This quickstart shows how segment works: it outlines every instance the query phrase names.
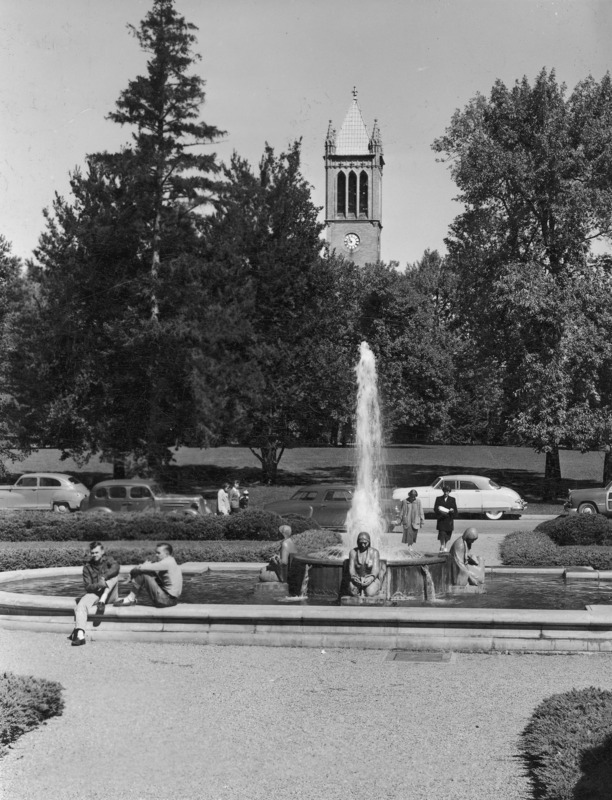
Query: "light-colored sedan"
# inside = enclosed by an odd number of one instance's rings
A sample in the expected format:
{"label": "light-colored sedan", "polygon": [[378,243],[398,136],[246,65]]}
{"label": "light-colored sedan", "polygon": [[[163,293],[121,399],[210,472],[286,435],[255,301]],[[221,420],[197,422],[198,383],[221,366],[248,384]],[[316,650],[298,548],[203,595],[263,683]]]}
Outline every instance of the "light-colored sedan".
{"label": "light-colored sedan", "polygon": [[436,497],[442,495],[442,487],[445,483],[451,487],[451,496],[455,498],[457,505],[458,513],[484,515],[489,519],[494,520],[501,519],[504,513],[519,517],[524,511],[527,504],[516,491],[508,487],[501,486],[491,479],[484,476],[455,474],[437,477],[430,486],[418,486],[403,488],[398,488],[393,491],[393,499],[401,501],[406,498],[409,492],[413,489],[417,491],[422,503],[424,513],[432,513]]}
{"label": "light-colored sedan", "polygon": [[0,509],[29,509],[52,510],[60,512],[78,511],[89,495],[89,490],[73,476],[62,473],[29,473],[21,476],[13,485],[0,485]]}

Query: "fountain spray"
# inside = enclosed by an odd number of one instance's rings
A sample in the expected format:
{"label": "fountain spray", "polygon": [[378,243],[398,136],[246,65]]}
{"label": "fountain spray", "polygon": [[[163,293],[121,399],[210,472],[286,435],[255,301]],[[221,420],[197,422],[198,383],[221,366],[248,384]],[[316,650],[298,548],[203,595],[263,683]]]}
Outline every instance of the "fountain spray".
{"label": "fountain spray", "polygon": [[386,528],[386,524],[381,505],[381,490],[385,482],[385,470],[382,455],[382,426],[378,394],[376,365],[374,355],[366,341],[360,344],[360,358],[356,368],[358,390],[357,395],[356,422],[357,471],[356,486],[346,524],[347,528],[346,533],[349,547],[354,547],[358,533],[366,530],[371,536],[372,546],[380,550]]}

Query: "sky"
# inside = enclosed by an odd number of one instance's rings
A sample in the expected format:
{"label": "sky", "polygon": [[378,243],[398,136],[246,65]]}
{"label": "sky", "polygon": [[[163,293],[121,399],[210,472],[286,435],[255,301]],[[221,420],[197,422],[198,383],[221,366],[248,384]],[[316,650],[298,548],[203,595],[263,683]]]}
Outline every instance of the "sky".
{"label": "sky", "polygon": [[[419,260],[426,249],[445,251],[444,240],[449,224],[461,210],[447,165],[438,162],[430,144],[446,130],[453,113],[478,93],[487,95],[497,78],[510,85],[525,75],[532,81],[542,68],[553,69],[570,90],[590,73],[598,81],[612,66],[612,1],[598,0],[177,0],[177,10],[198,27],[196,51],[202,56],[195,69],[206,81],[206,100],[200,117],[228,133],[212,149],[225,162],[234,150],[256,166],[267,141],[279,153],[297,138],[302,137],[303,173],[313,188],[313,203],[324,206],[324,140],[330,118],[338,130],[351,104],[354,85],[367,129],[378,119],[384,148],[382,259],[405,265]],[[0,0],[0,209],[0,232],[12,245],[13,254],[29,258],[44,227],[43,208],[51,206],[55,192],[69,196],[69,175],[89,153],[118,150],[129,141],[130,130],[104,119],[129,81],[145,71],[145,57],[126,25],[138,25],[152,4],[145,0]]]}

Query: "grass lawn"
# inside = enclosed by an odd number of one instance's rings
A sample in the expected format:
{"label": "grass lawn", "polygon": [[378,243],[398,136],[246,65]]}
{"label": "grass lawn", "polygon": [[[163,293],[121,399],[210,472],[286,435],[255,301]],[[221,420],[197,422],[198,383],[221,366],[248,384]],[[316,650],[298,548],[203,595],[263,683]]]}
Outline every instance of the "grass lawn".
{"label": "grass lawn", "polygon": [[[385,455],[388,472],[388,482],[391,486],[428,485],[439,475],[447,473],[474,473],[488,476],[517,490],[529,502],[528,511],[532,513],[558,513],[569,489],[601,484],[604,454],[600,452],[583,454],[573,451],[561,451],[562,489],[557,504],[541,504],[545,457],[528,448],[485,446],[426,445],[424,444],[386,447]],[[262,486],[258,459],[245,447],[225,447],[202,449],[182,448],[177,451],[175,461],[163,478],[167,488],[183,492],[200,491],[213,492],[224,479],[238,478],[243,486],[249,488],[252,506],[290,496],[297,485],[329,481],[352,482],[357,451],[351,446],[342,448],[294,448],[286,450],[279,466],[279,481],[277,486]],[[15,473],[38,470],[76,473],[89,486],[111,474],[111,465],[93,457],[85,467],[79,468],[70,458],[61,462],[58,451],[45,449],[12,466]]]}

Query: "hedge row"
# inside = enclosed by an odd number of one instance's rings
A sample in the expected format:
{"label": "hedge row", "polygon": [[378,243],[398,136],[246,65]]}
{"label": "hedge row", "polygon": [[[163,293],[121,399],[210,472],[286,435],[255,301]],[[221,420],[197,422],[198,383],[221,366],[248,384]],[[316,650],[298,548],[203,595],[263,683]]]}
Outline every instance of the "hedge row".
{"label": "hedge row", "polygon": [[500,551],[502,563],[509,566],[542,567],[590,566],[598,570],[607,570],[612,569],[612,548],[608,546],[558,546],[545,531],[536,530],[532,532],[524,532],[520,531],[509,534],[501,544]]}
{"label": "hedge row", "polygon": [[61,695],[62,687],[58,683],[29,676],[20,676],[6,672],[0,676],[0,755],[4,754],[8,746],[24,733],[34,728],[50,717],[61,714],[65,705]]}
{"label": "hedge row", "polygon": [[535,710],[522,735],[521,745],[533,785],[534,795],[542,800],[575,800],[581,798],[592,800],[610,800],[612,784],[612,692],[591,687],[586,689],[572,691],[547,698]]}
{"label": "hedge row", "polygon": [[280,538],[278,527],[287,521],[295,533],[319,527],[314,521],[294,516],[287,520],[274,513],[260,509],[249,509],[230,516],[188,516],[154,513],[135,513],[102,514],[92,513],[54,514],[47,512],[12,512],[0,515],[0,541],[6,542],[49,541],[90,541],[99,540],[107,542],[121,540],[171,540],[194,541],[233,540],[276,541]]}
{"label": "hedge row", "polygon": [[563,547],[575,545],[595,545],[612,546],[612,525],[607,518],[599,515],[592,515],[577,514],[573,515],[563,515],[551,520],[547,520],[537,526],[536,530],[545,532],[557,544]]}
{"label": "hedge row", "polygon": [[[174,545],[174,554],[178,563],[184,563],[190,561],[231,562],[251,562],[266,563],[272,555],[278,552],[279,544],[268,542],[238,541],[220,542],[179,542]],[[55,567],[81,566],[89,557],[89,548],[85,545],[76,545],[72,543],[58,543],[50,547],[36,547],[25,544],[14,544],[0,552],[0,571]],[[154,558],[154,548],[151,543],[121,543],[113,543],[105,549],[111,553],[124,565],[139,564],[145,560]],[[294,536],[298,552],[306,554],[338,543],[340,536],[334,532],[318,530],[310,530]]]}

